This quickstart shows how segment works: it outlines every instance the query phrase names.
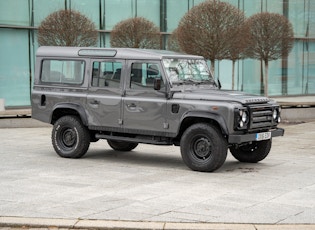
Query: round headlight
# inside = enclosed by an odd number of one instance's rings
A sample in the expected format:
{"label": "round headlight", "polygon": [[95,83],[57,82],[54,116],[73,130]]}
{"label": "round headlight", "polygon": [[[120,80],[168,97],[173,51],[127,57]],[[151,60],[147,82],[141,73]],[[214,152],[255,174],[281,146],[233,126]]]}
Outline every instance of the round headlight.
{"label": "round headlight", "polygon": [[273,115],[272,115],[274,120],[276,120],[278,116],[278,113],[276,109],[273,111]]}
{"label": "round headlight", "polygon": [[241,117],[242,122],[244,122],[244,124],[247,120],[247,113],[245,112],[244,111]]}

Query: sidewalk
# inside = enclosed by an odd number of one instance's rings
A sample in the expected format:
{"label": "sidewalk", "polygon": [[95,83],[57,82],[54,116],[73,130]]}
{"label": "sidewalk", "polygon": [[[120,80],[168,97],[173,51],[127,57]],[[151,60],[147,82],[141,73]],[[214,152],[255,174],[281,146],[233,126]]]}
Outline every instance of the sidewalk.
{"label": "sidewalk", "polygon": [[0,230],[14,230],[18,227],[24,230],[29,229],[35,230],[56,229],[56,228],[65,230],[72,229],[105,229],[134,230],[132,229],[141,230],[152,230],[150,229],[159,230],[315,230],[315,225],[303,224],[283,224],[279,225],[265,224],[235,224],[213,223],[185,223],[163,222],[147,222],[125,221],[92,220],[68,219],[48,219],[28,218],[6,217],[0,217]]}
{"label": "sidewalk", "polygon": [[58,157],[51,146],[51,127],[0,129],[0,151],[2,164],[0,164],[0,225],[3,229],[20,228],[48,228],[119,229],[265,229],[315,229],[315,141],[315,121],[296,125],[283,125],[286,131],[284,137],[274,138],[271,153],[265,160],[257,164],[239,163],[230,154],[222,168],[213,173],[203,173],[190,171],[182,162],[178,147],[162,146],[140,145],[133,151],[128,153],[121,153],[111,150],[104,140],[92,144],[86,156],[81,159],[66,159]]}

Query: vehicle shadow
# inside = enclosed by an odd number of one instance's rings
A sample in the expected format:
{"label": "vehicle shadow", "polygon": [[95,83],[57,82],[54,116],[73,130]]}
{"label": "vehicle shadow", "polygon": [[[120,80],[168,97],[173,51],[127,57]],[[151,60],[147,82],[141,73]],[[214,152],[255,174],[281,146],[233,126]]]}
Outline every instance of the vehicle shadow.
{"label": "vehicle shadow", "polygon": [[[83,158],[86,160],[96,161],[100,161],[113,164],[124,165],[141,166],[148,167],[161,168],[166,169],[191,171],[184,163],[181,157],[180,153],[176,153],[172,152],[168,153],[162,152],[161,153],[144,151],[139,151],[135,150],[127,152],[122,152],[109,149],[99,150],[101,149],[91,149]],[[217,170],[212,173],[255,173],[259,172],[262,167],[263,169],[263,163],[243,163],[233,159],[227,159],[225,163]]]}
{"label": "vehicle shadow", "polygon": [[83,157],[84,159],[101,161],[113,163],[118,164],[142,166],[151,167],[156,167],[169,168],[181,170],[190,170],[185,165],[179,153],[179,156],[175,153],[163,153],[159,154],[155,152],[153,153],[134,150],[133,151],[125,152],[103,149],[105,150],[89,150],[87,154]]}

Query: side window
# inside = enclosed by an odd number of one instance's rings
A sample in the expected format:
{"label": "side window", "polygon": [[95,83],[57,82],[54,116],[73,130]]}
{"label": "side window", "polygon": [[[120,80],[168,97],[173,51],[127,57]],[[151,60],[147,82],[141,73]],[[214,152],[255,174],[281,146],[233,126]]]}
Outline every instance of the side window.
{"label": "side window", "polygon": [[121,62],[103,61],[94,61],[93,63],[92,82],[92,86],[97,87],[102,87],[119,88],[120,86],[121,72],[122,68],[122,64]]}
{"label": "side window", "polygon": [[42,64],[41,81],[44,82],[51,83],[72,84],[82,84],[84,77],[84,73],[85,63],[84,61],[62,60],[43,60]]}
{"label": "side window", "polygon": [[145,62],[147,63],[142,63],[136,62],[138,63],[132,63],[131,70],[130,88],[133,89],[150,89],[154,90],[154,79],[156,78],[160,78],[161,80],[161,87],[165,86],[164,85],[161,77],[161,73],[159,65],[155,63],[151,63]]}

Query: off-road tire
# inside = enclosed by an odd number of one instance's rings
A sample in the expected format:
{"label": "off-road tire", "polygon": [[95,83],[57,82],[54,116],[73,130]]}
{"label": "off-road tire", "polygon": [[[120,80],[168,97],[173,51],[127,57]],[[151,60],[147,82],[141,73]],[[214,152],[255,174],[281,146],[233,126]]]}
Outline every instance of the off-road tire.
{"label": "off-road tire", "polygon": [[272,139],[268,140],[255,142],[251,142],[253,143],[247,145],[241,146],[237,148],[235,146],[231,146],[230,149],[231,154],[235,157],[234,158],[241,162],[256,163],[260,161],[261,161],[267,157],[270,151],[272,143]]}
{"label": "off-road tire", "polygon": [[184,162],[189,168],[196,171],[209,172],[215,171],[223,165],[226,159],[227,155],[227,142],[220,131],[214,126],[206,123],[198,123],[193,125],[186,129],[181,138],[180,145],[181,155]]}
{"label": "off-road tire", "polygon": [[90,134],[87,128],[83,125],[81,121],[78,117],[74,116],[67,115],[60,118],[56,121],[53,127],[51,139],[52,139],[52,144],[57,154],[62,157],[67,158],[79,158],[83,156],[87,151],[89,147],[90,143]]}
{"label": "off-road tire", "polygon": [[134,149],[138,146],[138,143],[128,142],[124,141],[108,140],[107,141],[108,143],[111,148],[117,151],[130,151]]}

